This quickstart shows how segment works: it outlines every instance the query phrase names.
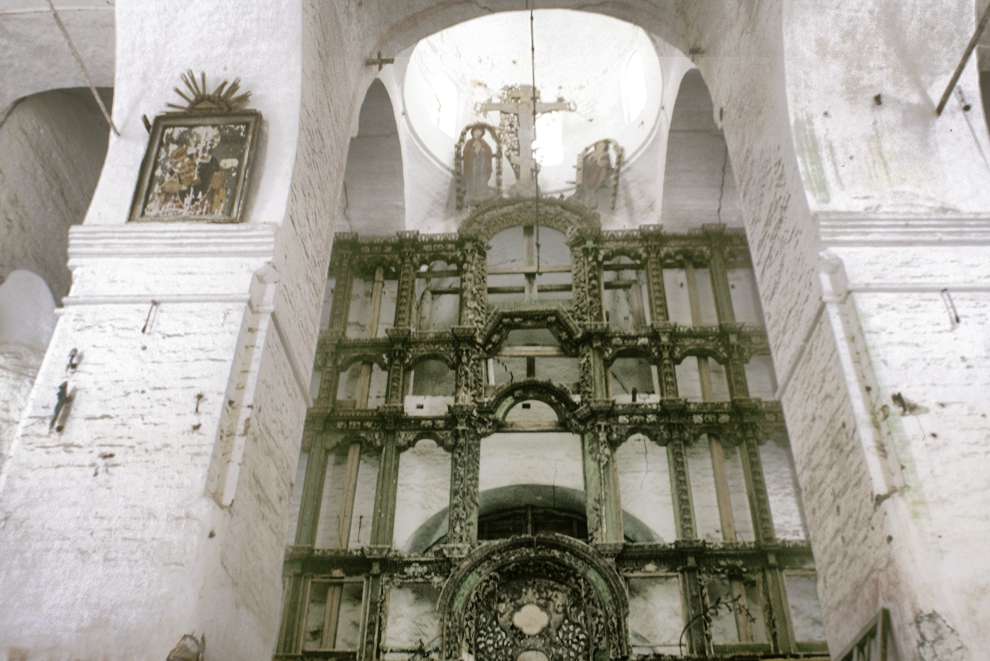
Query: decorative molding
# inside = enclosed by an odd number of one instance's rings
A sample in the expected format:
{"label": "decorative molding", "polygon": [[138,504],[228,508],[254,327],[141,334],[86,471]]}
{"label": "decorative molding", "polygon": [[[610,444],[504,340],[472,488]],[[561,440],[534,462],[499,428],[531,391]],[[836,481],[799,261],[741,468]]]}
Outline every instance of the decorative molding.
{"label": "decorative molding", "polygon": [[275,253],[275,246],[279,225],[272,223],[251,223],[226,225],[176,222],[159,224],[153,223],[106,225],[80,225],[70,228],[68,253],[70,268],[84,260],[111,258],[133,258],[170,259],[178,257],[272,259]]}
{"label": "decorative molding", "polygon": [[818,224],[819,240],[823,247],[834,246],[860,246],[864,247],[939,245],[990,246],[990,216],[983,214],[947,214],[941,217],[935,214],[914,215],[886,214],[863,212],[819,212],[812,215]]}

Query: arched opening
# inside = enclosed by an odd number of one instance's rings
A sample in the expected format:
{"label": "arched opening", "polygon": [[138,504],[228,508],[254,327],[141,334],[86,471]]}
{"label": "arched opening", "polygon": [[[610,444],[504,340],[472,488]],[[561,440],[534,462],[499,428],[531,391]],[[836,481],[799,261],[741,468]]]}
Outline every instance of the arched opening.
{"label": "arched opening", "polygon": [[429,357],[417,361],[406,370],[405,375],[406,394],[404,398],[405,410],[408,415],[445,415],[449,404],[453,403],[455,388],[455,374],[448,364],[439,358]]}
{"label": "arched opening", "polygon": [[[89,89],[74,88],[44,92],[20,99],[0,122],[0,237],[0,280],[15,269],[27,269],[39,275],[48,283],[57,302],[68,293],[70,282],[67,252],[69,227],[82,222],[96,187],[107,151],[109,128]],[[100,93],[108,108],[112,100],[112,90],[101,88]]]}
{"label": "arched opening", "polygon": [[635,260],[626,255],[618,255],[603,265],[602,269],[603,291],[603,304],[605,308],[606,319],[610,326],[618,330],[630,332],[641,332],[647,327],[651,312],[648,306],[649,295],[645,269],[641,260]]}
{"label": "arched opening", "polygon": [[404,229],[405,213],[404,186],[401,147],[392,102],[382,81],[375,80],[368,90],[360,111],[357,134],[350,142],[344,179],[343,216],[350,229],[369,235],[390,234]]}
{"label": "arched opening", "polygon": [[8,274],[0,285],[0,471],[8,457],[21,415],[42,360],[55,324],[55,301],[45,281],[38,275],[29,271],[17,270]]}
{"label": "arched opening", "polygon": [[676,376],[679,396],[690,401],[698,402],[709,401],[726,401],[730,399],[729,383],[725,367],[722,363],[706,355],[689,355],[676,365]]}
{"label": "arched opening", "polygon": [[352,362],[340,370],[337,383],[336,404],[337,409],[374,409],[380,407],[385,401],[387,382],[387,371],[376,362],[369,359],[359,359]]}
{"label": "arched opening", "polygon": [[608,367],[608,382],[609,394],[614,401],[622,403],[639,403],[656,402],[659,398],[659,378],[657,368],[646,354],[628,354],[616,357]]}
{"label": "arched opening", "polygon": [[721,128],[716,122],[717,115],[707,86],[698,69],[692,69],[682,78],[671,119],[664,180],[661,219],[665,227],[681,228],[696,227],[706,223],[723,223],[734,226],[743,224],[738,206],[736,189],[727,145]]}
{"label": "arched opening", "polygon": [[412,321],[415,330],[426,332],[434,332],[447,330],[459,323],[460,316],[461,288],[460,269],[458,265],[440,260],[421,265],[416,275],[415,294]]}

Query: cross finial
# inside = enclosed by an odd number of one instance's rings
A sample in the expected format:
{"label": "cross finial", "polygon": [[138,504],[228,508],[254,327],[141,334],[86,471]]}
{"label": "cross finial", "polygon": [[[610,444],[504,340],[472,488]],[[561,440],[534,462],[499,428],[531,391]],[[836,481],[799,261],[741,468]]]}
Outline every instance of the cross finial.
{"label": "cross finial", "polygon": [[394,58],[384,58],[382,52],[383,51],[379,50],[376,57],[368,58],[366,61],[366,65],[371,66],[377,66],[379,72],[382,71],[385,64],[391,64],[395,62]]}

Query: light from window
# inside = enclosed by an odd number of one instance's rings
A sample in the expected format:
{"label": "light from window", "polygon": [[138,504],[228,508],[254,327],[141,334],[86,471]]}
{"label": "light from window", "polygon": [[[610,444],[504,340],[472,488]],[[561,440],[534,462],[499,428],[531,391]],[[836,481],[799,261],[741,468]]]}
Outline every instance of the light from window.
{"label": "light from window", "polygon": [[645,69],[640,51],[634,51],[627,61],[621,83],[622,103],[625,121],[631,123],[638,118],[645,108],[647,98]]}

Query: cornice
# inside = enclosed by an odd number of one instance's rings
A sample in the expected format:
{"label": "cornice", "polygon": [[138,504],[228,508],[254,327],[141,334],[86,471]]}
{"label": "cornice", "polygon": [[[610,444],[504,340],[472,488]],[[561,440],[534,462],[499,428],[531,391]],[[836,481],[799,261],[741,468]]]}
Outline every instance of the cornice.
{"label": "cornice", "polygon": [[819,239],[823,247],[834,246],[908,246],[931,245],[956,245],[979,246],[990,245],[990,214],[948,214],[940,216],[936,214],[882,214],[863,212],[819,212],[813,215],[818,225]]}
{"label": "cornice", "polygon": [[271,223],[253,223],[230,225],[187,223],[129,223],[118,225],[80,225],[70,228],[68,253],[70,266],[79,260],[140,257],[145,258],[205,257],[224,258],[271,258],[274,254],[278,225]]}

